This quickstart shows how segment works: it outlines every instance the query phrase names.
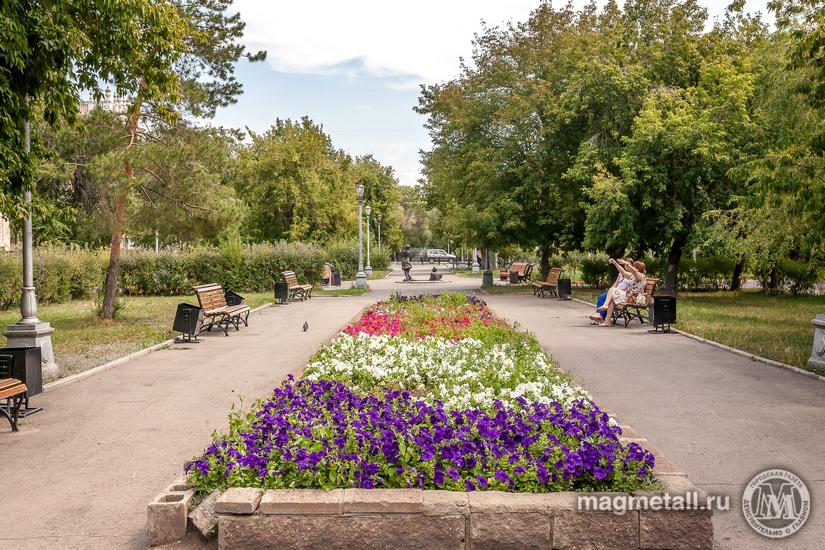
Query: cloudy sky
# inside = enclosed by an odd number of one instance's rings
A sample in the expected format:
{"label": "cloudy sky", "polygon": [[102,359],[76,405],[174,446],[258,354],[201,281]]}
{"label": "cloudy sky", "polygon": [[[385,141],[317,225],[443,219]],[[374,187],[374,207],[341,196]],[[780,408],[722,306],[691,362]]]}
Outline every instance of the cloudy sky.
{"label": "cloudy sky", "polygon": [[[421,84],[431,84],[452,79],[459,74],[459,57],[470,58],[472,36],[481,30],[483,20],[491,27],[507,21],[524,21],[540,0],[419,0],[415,3],[381,0],[320,0],[301,2],[278,0],[236,0],[235,4],[247,26],[244,42],[250,50],[267,49],[268,57],[265,63],[240,63],[235,73],[246,91],[237,104],[220,111],[213,123],[264,132],[279,118],[297,119],[305,115],[323,126],[335,145],[355,156],[371,153],[383,164],[393,166],[401,184],[413,185],[419,176],[418,150],[431,147],[424,125],[425,118],[413,112]],[[728,0],[698,0],[708,8],[711,19],[724,13]],[[745,9],[765,12],[766,0],[749,0]],[[573,0],[576,6],[584,5],[584,0]]]}

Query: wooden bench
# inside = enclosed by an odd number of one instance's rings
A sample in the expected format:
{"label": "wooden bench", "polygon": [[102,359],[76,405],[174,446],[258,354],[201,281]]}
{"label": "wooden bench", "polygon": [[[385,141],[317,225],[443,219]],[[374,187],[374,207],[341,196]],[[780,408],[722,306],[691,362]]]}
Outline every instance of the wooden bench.
{"label": "wooden bench", "polygon": [[645,285],[644,294],[646,298],[644,306],[635,304],[628,303],[623,305],[616,305],[614,308],[611,322],[615,323],[620,319],[624,320],[625,328],[633,319],[637,319],[644,325],[645,319],[649,319],[649,312],[648,307],[656,285],[660,279],[648,278]]}
{"label": "wooden bench", "polygon": [[542,298],[548,293],[552,295],[558,296],[557,291],[557,284],[562,272],[562,268],[551,268],[545,281],[537,281],[532,283],[534,296],[541,296]]}
{"label": "wooden bench", "polygon": [[227,305],[224,289],[217,283],[203,285],[195,286],[191,289],[196,293],[200,306],[204,311],[204,319],[209,319],[209,323],[204,325],[201,330],[205,329],[209,332],[214,325],[223,330],[227,337],[229,326],[234,326],[238,332],[240,321],[248,327],[248,317],[250,310],[249,306],[244,304],[231,306]]}
{"label": "wooden bench", "polygon": [[293,271],[285,271],[280,273],[284,277],[284,281],[288,284],[289,288],[290,298],[293,298],[297,295],[302,301],[306,298],[311,298],[311,296],[313,285],[309,284],[299,284],[296,275]]}
{"label": "wooden bench", "polygon": [[530,263],[513,263],[509,268],[500,270],[500,280],[505,281],[510,280],[510,273],[514,271],[518,272],[519,277],[519,281],[528,281],[530,280],[534,264]]}
{"label": "wooden bench", "polygon": [[27,388],[25,384],[20,380],[12,378],[4,378],[0,380],[0,399],[4,399],[8,402],[6,407],[0,407],[0,411],[9,421],[13,432],[19,431],[17,423],[19,410],[25,399]]}

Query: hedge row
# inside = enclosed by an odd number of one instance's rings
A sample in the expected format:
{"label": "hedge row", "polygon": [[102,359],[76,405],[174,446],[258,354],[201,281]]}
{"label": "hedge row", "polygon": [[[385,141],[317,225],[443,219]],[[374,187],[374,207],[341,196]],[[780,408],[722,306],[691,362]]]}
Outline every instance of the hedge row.
{"label": "hedge row", "polygon": [[[264,291],[272,288],[273,282],[281,280],[280,272],[288,270],[295,271],[300,281],[320,282],[325,261],[332,263],[346,279],[354,278],[358,265],[357,242],[340,242],[324,246],[313,244],[278,242],[251,246],[229,244],[214,248],[200,248],[185,252],[162,252],[158,254],[145,250],[127,250],[122,252],[118,286],[125,295],[181,295],[190,293],[193,285],[217,282],[225,288],[241,291]],[[39,303],[65,302],[74,299],[88,299],[102,288],[109,257],[108,250],[93,250],[54,248],[36,248],[33,256],[35,284]],[[22,281],[22,256],[18,253],[1,253],[0,258],[0,309],[15,307],[19,304]],[[371,266],[376,269],[386,269],[389,264],[389,253],[385,250],[371,252]]]}
{"label": "hedge row", "polygon": [[[679,290],[717,290],[730,288],[736,261],[725,257],[700,257],[695,260],[688,258],[680,260],[677,282]],[[796,294],[810,291],[818,282],[823,280],[823,267],[813,263],[795,261],[786,259],[781,261],[777,266],[778,281],[780,289]],[[564,257],[554,255],[550,262],[552,266],[578,270],[585,284],[602,287],[611,284],[609,266],[606,255],[593,255],[589,257],[578,254],[570,254]],[[664,282],[666,267],[666,258],[642,258],[646,265],[647,276],[657,278]],[[748,266],[748,271],[742,276],[758,280],[766,290],[769,283],[770,268],[762,265]]]}

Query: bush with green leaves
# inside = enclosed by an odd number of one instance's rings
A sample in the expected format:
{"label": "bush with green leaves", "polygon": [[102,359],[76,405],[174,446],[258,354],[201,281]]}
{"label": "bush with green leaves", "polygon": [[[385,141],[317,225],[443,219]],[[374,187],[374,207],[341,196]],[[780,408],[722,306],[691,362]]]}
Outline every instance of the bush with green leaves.
{"label": "bush with green leaves", "polygon": [[[190,295],[192,286],[214,282],[238,292],[271,290],[274,282],[282,280],[281,271],[294,271],[300,282],[318,283],[321,279],[324,263],[329,262],[342,270],[345,277],[354,277],[358,263],[357,241],[336,243],[328,245],[284,241],[251,245],[230,241],[216,247],[200,247],[185,251],[123,250],[120,261],[119,284],[121,295]],[[37,247],[33,255],[35,286],[39,303],[56,303],[77,299],[90,299],[102,287],[108,262],[108,251],[76,248]],[[20,253],[0,253],[0,308],[6,309],[19,305],[22,282],[22,258]],[[372,267],[383,270],[389,266],[389,250],[371,250]]]}

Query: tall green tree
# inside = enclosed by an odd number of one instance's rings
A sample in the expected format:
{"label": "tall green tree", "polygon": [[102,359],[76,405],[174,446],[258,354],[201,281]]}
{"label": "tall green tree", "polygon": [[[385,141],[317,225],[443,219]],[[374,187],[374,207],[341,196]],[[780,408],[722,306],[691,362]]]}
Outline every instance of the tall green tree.
{"label": "tall green tree", "polygon": [[445,84],[422,88],[417,112],[428,115],[427,127],[433,141],[433,150],[421,154],[426,178],[424,189],[430,205],[438,207],[444,215],[440,223],[445,233],[482,247],[493,247],[514,243],[527,247],[542,246],[546,260],[550,248],[560,246],[572,233],[571,218],[563,214],[572,202],[561,177],[569,167],[576,144],[568,119],[560,112],[560,100],[571,70],[581,55],[581,33],[588,33],[594,7],[577,15],[569,5],[557,11],[548,3],[542,3],[524,24],[487,29],[476,39],[471,63],[463,64],[461,76]]}
{"label": "tall green tree", "polygon": [[[237,194],[249,207],[248,213],[242,224],[241,233],[244,239],[254,242],[281,240],[313,240],[324,241],[335,238],[350,238],[358,233],[357,207],[355,187],[360,181],[365,187],[365,203],[371,206],[374,213],[382,213],[382,239],[387,244],[397,241],[400,235],[400,220],[396,211],[401,199],[392,168],[384,166],[370,155],[354,158],[333,146],[331,137],[318,125],[306,116],[299,121],[279,120],[264,134],[249,133],[252,142],[239,150],[235,184]],[[375,238],[376,221],[373,215],[371,237]]]}
{"label": "tall green tree", "polygon": [[241,234],[247,240],[254,242],[281,240],[322,240],[339,231],[351,235],[357,231],[357,212],[355,208],[355,184],[351,157],[343,151],[334,148],[331,139],[318,124],[305,117],[298,121],[280,120],[267,132],[259,135],[249,131],[252,143],[240,151],[238,172],[235,185],[238,194],[250,207],[242,225]]}
{"label": "tall green tree", "polygon": [[[142,196],[152,205],[151,197],[143,188],[135,177],[135,163],[150,162],[152,156],[141,149],[153,150],[158,141],[158,126],[168,125],[174,127],[185,112],[204,117],[212,116],[218,107],[230,104],[242,89],[233,77],[233,67],[243,54],[244,48],[235,42],[241,37],[244,26],[237,15],[226,16],[225,12],[232,2],[219,0],[194,0],[190,2],[176,2],[171,6],[183,30],[182,39],[174,44],[172,66],[165,68],[164,78],[173,78],[177,87],[171,94],[155,87],[157,68],[153,63],[154,51],[152,43],[145,45],[130,67],[132,80],[140,82],[128,113],[127,131],[123,150],[111,153],[108,159],[100,161],[102,166],[115,167],[115,159],[122,161],[124,176],[112,175],[112,183],[117,189],[114,208],[114,221],[101,315],[109,320],[114,314],[121,246],[129,197]],[[145,163],[137,167],[142,171],[153,174],[158,183],[175,191],[162,196],[190,214],[195,209],[210,211],[210,207],[193,204],[192,197],[187,197],[176,179],[170,174],[163,175],[152,172]],[[265,59],[265,52],[247,56],[253,61]],[[193,175],[203,174],[196,171]]]}
{"label": "tall green tree", "polygon": [[[98,80],[113,82],[125,93],[137,93],[141,83],[134,77],[133,67],[151,51],[152,61],[146,72],[152,88],[142,93],[154,97],[176,93],[177,80],[170,70],[178,57],[176,53],[185,31],[175,7],[161,0],[125,0],[117,2],[98,0],[24,0],[4,3],[0,8],[0,104],[0,194],[6,194],[6,204],[15,203],[19,214],[27,208],[16,200],[21,188],[31,189],[36,175],[36,160],[26,151],[25,138],[29,124],[41,120],[55,126],[62,119],[72,122],[77,118],[79,89],[98,90]],[[35,131],[31,137],[36,144],[39,136]]]}

